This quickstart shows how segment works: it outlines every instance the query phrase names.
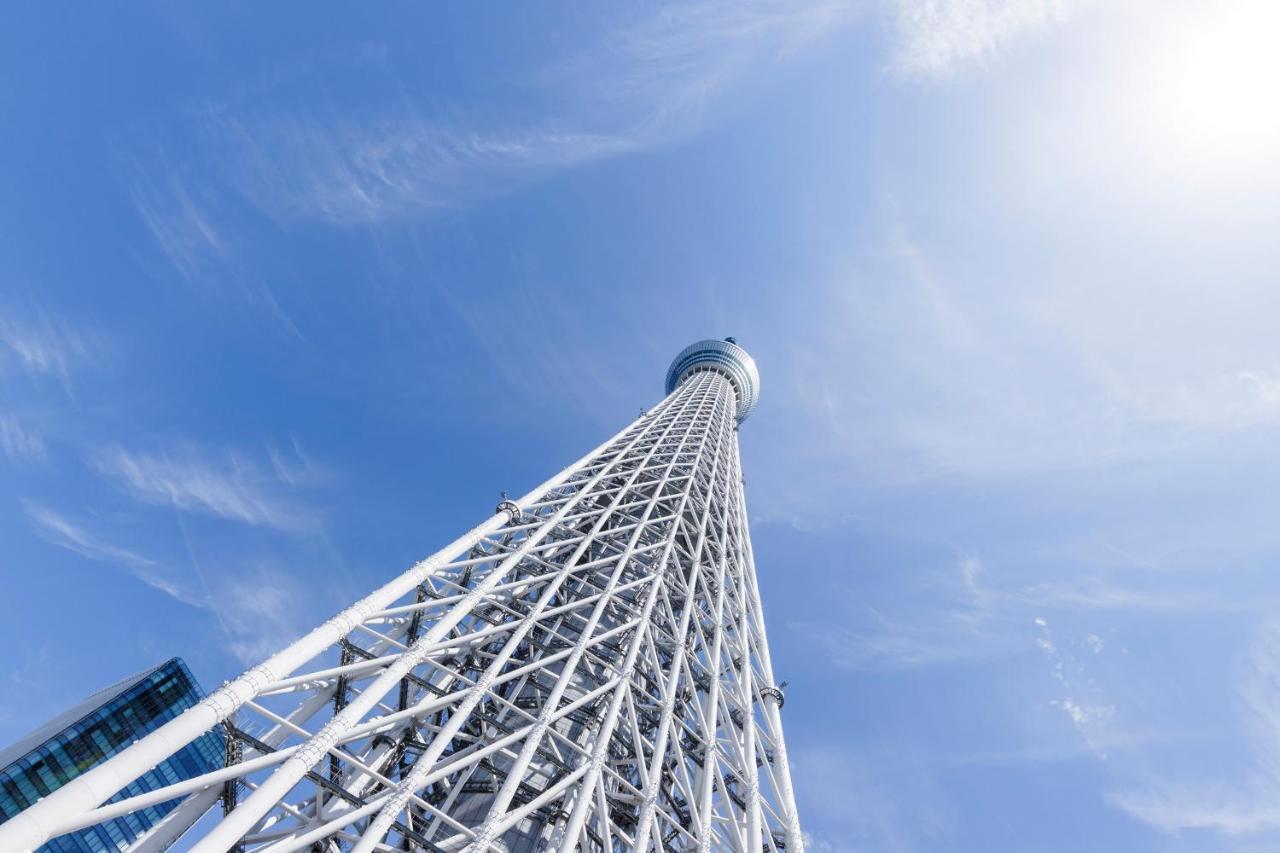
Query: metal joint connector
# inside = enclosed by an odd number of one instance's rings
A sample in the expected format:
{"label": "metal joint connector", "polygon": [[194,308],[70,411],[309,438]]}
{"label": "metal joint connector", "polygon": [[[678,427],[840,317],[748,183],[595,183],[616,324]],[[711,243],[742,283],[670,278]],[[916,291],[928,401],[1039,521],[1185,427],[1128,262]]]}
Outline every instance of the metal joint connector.
{"label": "metal joint connector", "polygon": [[495,514],[505,512],[509,515],[509,523],[515,523],[521,520],[523,513],[517,504],[510,500],[502,500],[495,508]]}

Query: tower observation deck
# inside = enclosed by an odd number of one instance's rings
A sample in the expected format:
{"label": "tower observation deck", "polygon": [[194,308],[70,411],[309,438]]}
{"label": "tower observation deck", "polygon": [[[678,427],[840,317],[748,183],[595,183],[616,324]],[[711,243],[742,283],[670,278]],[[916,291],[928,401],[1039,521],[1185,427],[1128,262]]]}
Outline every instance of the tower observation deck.
{"label": "tower observation deck", "polygon": [[[490,517],[135,743],[78,776],[0,827],[0,850],[31,850],[56,837],[163,803],[180,802],[129,850],[162,850],[201,814],[182,842],[193,851],[426,851],[803,850],[780,716],[784,696],[772,670],[747,522],[736,430],[760,399],[755,361],[732,339],[699,341],[679,353],[666,375],[666,398],[604,443],[523,496],[500,502]],[[156,790],[117,797],[136,778],[213,730],[227,739],[227,765]]]}

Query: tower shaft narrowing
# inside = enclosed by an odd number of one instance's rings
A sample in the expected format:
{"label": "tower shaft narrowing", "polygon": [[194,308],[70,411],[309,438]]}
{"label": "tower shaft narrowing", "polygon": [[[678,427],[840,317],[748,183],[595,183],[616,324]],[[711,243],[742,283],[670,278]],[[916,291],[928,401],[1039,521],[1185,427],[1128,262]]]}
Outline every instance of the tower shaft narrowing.
{"label": "tower shaft narrowing", "polygon": [[[772,673],[746,517],[736,426],[754,404],[755,381],[695,359],[669,380],[669,396],[606,443],[522,498],[500,504],[494,516],[209,696],[205,701],[0,826],[0,850],[30,849],[58,835],[158,803],[186,799],[131,850],[163,850],[192,816],[219,805],[188,834],[196,851],[577,850],[723,849],[758,851],[803,850],[779,714],[783,698]],[[228,736],[228,766],[139,796],[108,802],[133,779],[215,726]]]}

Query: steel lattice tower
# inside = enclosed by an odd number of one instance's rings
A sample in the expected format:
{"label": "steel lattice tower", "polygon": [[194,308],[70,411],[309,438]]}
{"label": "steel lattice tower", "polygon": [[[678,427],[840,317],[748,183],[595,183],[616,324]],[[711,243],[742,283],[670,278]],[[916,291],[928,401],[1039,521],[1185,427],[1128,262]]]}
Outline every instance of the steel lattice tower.
{"label": "steel lattice tower", "polygon": [[[154,804],[186,799],[131,850],[162,850],[201,814],[210,812],[187,833],[196,851],[679,850],[802,851],[779,712],[784,698],[772,672],[745,511],[737,430],[756,405],[760,381],[753,360],[732,339],[699,342],[681,352],[667,373],[667,398],[607,442],[518,500],[503,500],[493,516],[117,755],[88,771],[0,827],[0,850],[27,850],[55,836]],[[212,729],[227,736],[227,767],[141,795],[117,794],[150,767]]]}

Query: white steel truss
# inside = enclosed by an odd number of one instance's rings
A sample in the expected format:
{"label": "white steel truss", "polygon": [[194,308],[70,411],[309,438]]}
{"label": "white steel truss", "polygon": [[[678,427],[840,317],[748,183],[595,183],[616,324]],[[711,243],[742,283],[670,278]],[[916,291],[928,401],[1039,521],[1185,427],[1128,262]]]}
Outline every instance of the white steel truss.
{"label": "white steel truss", "polygon": [[[784,699],[772,673],[746,518],[736,425],[755,397],[732,372],[695,364],[662,402],[612,439],[519,500],[501,502],[494,516],[220,689],[196,706],[0,826],[0,850],[31,850],[52,837],[180,797],[183,803],[129,850],[163,850],[199,815],[216,808],[183,839],[196,851],[469,851],[725,849],[768,853],[803,850],[779,714]],[[227,767],[141,795],[112,799],[130,781],[212,728],[227,737]]]}

